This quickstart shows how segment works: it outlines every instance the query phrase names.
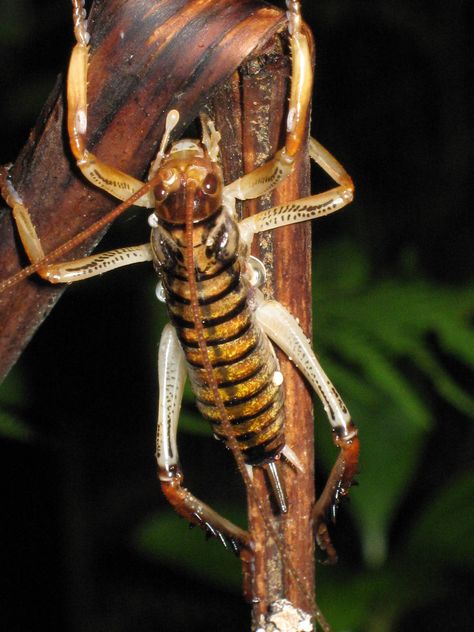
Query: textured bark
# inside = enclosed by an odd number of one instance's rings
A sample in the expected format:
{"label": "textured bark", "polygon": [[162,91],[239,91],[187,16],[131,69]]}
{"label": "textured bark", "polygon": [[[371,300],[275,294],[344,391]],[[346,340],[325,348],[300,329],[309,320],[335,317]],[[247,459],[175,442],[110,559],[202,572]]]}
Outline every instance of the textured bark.
{"label": "textured bark", "polygon": [[[89,148],[104,160],[137,177],[143,177],[161,136],[164,117],[171,108],[179,109],[181,117],[178,136],[207,103],[222,137],[223,164],[227,183],[265,161],[284,143],[290,72],[284,14],[256,0],[209,0],[204,2],[169,0],[151,3],[144,0],[107,0],[93,7],[90,23],[92,41],[89,87]],[[286,559],[282,560],[277,547],[268,534],[254,499],[249,497],[249,526],[256,548],[254,595],[253,630],[271,602],[283,597],[310,613],[314,608],[314,550],[310,514],[314,500],[313,433],[311,398],[304,380],[287,359],[279,354],[286,385],[287,441],[303,463],[304,474],[294,472],[288,465],[283,467],[290,509],[282,519],[269,504],[268,485],[256,471],[254,484],[266,514],[279,532]],[[71,161],[64,125],[64,85],[60,79],[12,170],[13,182],[28,205],[46,253],[89,225],[116,204],[109,196],[88,184]],[[269,272],[264,294],[278,299],[297,317],[308,336],[311,328],[310,225],[302,224],[260,235],[254,254],[263,260]],[[8,370],[63,291],[32,278],[0,296],[0,378]],[[309,194],[309,161],[303,156],[292,174],[270,197],[242,205],[242,214],[254,213],[269,206]],[[16,239],[8,210],[0,217],[0,266],[2,277],[7,278],[26,263]],[[78,256],[90,251],[99,240],[101,235],[70,256]],[[288,568],[288,561],[299,578],[299,586]]]}
{"label": "textured bark", "polygon": [[[307,386],[300,374],[282,353],[278,353],[285,380],[287,442],[301,459],[305,471],[296,473],[288,466],[283,467],[290,508],[286,517],[279,516],[269,504],[268,484],[259,471],[255,471],[254,484],[267,516],[279,534],[286,559],[282,559],[279,551],[266,529],[255,500],[249,496],[249,526],[256,545],[254,596],[258,599],[253,612],[253,630],[258,627],[260,615],[265,614],[270,604],[283,597],[307,612],[314,612],[314,543],[311,526],[311,509],[314,502],[314,462],[312,404]],[[265,54],[244,64],[222,88],[212,101],[217,127],[223,135],[224,165],[229,180],[265,162],[284,143],[289,85],[291,70],[286,38],[278,36],[269,42]],[[268,277],[263,291],[267,298],[274,297],[287,307],[300,322],[308,336],[311,330],[311,229],[308,222],[261,234],[256,241],[253,254],[265,262]],[[242,215],[252,214],[272,205],[290,201],[309,194],[310,184],[308,160],[303,151],[293,172],[270,196],[243,204]]]}

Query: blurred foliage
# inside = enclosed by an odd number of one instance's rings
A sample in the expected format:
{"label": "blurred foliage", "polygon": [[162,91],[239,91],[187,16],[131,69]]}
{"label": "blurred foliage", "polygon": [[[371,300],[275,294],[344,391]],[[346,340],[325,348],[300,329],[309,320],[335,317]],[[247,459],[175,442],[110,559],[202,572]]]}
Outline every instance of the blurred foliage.
{"label": "blurred foliage", "polygon": [[[471,629],[473,613],[470,592],[474,564],[472,498],[474,485],[472,376],[474,360],[472,256],[465,85],[469,75],[462,48],[470,9],[457,3],[322,1],[304,8],[318,39],[315,118],[317,135],[349,169],[357,184],[357,200],[349,210],[317,223],[314,292],[315,348],[359,425],[362,449],[359,483],[341,510],[334,534],[341,561],[336,568],[318,567],[318,601],[336,632],[400,632]],[[0,447],[5,480],[12,480],[11,491],[3,498],[7,579],[0,627],[14,632],[45,625],[58,630],[124,632],[189,629],[214,630],[225,615],[229,631],[247,629],[246,606],[240,605],[238,561],[177,518],[162,499],[153,476],[156,341],[166,316],[154,299],[152,272],[132,269],[70,289],[0,389]],[[3,1],[0,48],[5,89],[0,108],[3,122],[2,162],[13,158],[56,76],[64,67],[71,42],[68,1],[50,0],[40,4],[23,0]],[[189,486],[226,515],[245,525],[242,489],[230,456],[211,441],[210,429],[199,420],[187,390],[182,415],[180,448]],[[336,456],[323,412],[316,403],[318,480],[322,480]],[[101,248],[145,241],[147,229],[133,221],[135,211],[117,225]],[[37,596],[37,608],[23,607]]]}
{"label": "blurred foliage", "polygon": [[[446,483],[438,488],[426,490],[411,521],[400,525],[396,545],[391,547],[391,532],[405,495],[417,473],[424,453],[428,450],[434,423],[433,404],[427,394],[431,389],[462,414],[474,417],[474,400],[447,365],[447,357],[455,357],[463,371],[472,374],[474,367],[472,318],[474,313],[474,287],[436,287],[413,270],[396,278],[376,279],[371,275],[367,259],[354,245],[341,242],[320,250],[315,282],[316,292],[316,347],[324,358],[329,358],[328,369],[343,393],[359,426],[362,446],[360,484],[351,494],[351,512],[359,534],[366,571],[354,573],[354,594],[364,593],[365,608],[346,609],[342,617],[340,609],[335,608],[331,620],[338,629],[391,630],[411,608],[429,604],[436,593],[445,591],[443,572],[447,569],[473,567],[473,550],[468,541],[473,522],[469,501],[474,482],[474,468],[465,465]],[[326,433],[320,431],[319,453],[328,468],[334,455]],[[330,581],[320,583],[320,602],[327,603],[328,614],[334,603],[330,593],[325,597]],[[386,607],[389,594],[391,607]]]}
{"label": "blurred foliage", "polygon": [[[329,372],[338,385],[360,427],[362,448],[360,485],[352,490],[350,506],[343,513],[352,517],[361,551],[360,564],[345,568],[320,571],[319,601],[335,630],[396,630],[404,615],[456,589],[445,580],[450,573],[474,568],[474,553],[471,535],[473,524],[470,500],[474,491],[474,469],[465,464],[440,485],[426,487],[409,521],[402,520],[394,543],[392,531],[412,483],[429,446],[434,421],[429,392],[436,392],[449,406],[473,417],[473,399],[445,361],[451,356],[468,371],[474,369],[471,322],[474,306],[474,289],[435,286],[412,271],[403,278],[374,279],[367,258],[351,244],[341,240],[319,250],[315,279],[316,346]],[[138,553],[197,579],[204,584],[239,589],[239,562],[230,555],[224,556],[216,542],[208,543],[204,554],[202,534],[198,529],[190,536],[186,525],[170,511],[164,510],[138,521],[132,532]],[[0,432],[11,439],[26,441],[34,436],[21,415],[25,394],[20,372],[14,370],[1,391]],[[192,410],[192,393],[186,392],[181,431],[209,439],[211,433]],[[336,456],[322,411],[318,410],[318,456],[328,470]],[[244,524],[243,507],[227,501],[222,513]]]}
{"label": "blurred foliage", "polygon": [[[364,556],[368,565],[378,565],[386,559],[388,531],[405,489],[413,476],[432,423],[432,411],[419,386],[420,380],[429,381],[440,396],[462,413],[474,417],[474,400],[456,381],[442,362],[442,355],[451,354],[472,371],[474,367],[473,331],[471,325],[474,307],[474,288],[445,288],[433,285],[419,277],[371,281],[367,260],[353,244],[341,242],[320,253],[315,285],[317,331],[316,347],[323,357],[336,358],[328,363],[329,372],[350,402],[354,417],[359,424],[364,451],[361,478],[363,486],[353,498],[353,510],[363,541]],[[326,280],[332,277],[337,280],[330,286]],[[438,343],[430,344],[430,337]]]}

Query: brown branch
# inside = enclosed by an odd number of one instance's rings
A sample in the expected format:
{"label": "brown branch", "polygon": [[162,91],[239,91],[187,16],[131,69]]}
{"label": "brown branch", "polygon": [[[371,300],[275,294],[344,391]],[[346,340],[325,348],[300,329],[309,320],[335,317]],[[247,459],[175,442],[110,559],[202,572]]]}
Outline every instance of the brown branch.
{"label": "brown branch", "polygon": [[[226,181],[232,180],[272,155],[283,143],[290,69],[283,14],[257,0],[209,0],[205,2],[167,0],[151,3],[146,0],[106,0],[93,8],[91,19],[92,43],[89,88],[89,148],[110,164],[141,178],[157,148],[167,110],[177,108],[181,115],[179,134],[208,101],[222,136],[223,159]],[[255,485],[269,517],[281,534],[287,560],[283,560],[264,527],[255,503],[249,498],[249,525],[256,547],[255,593],[259,600],[253,611],[253,630],[269,604],[283,596],[310,613],[313,609],[314,561],[310,514],[314,496],[311,399],[306,385],[292,365],[279,354],[286,385],[287,441],[301,459],[305,472],[296,474],[290,467],[284,467],[290,510],[287,516],[281,519],[268,504],[268,485],[256,472]],[[29,208],[47,252],[82,230],[115,204],[109,197],[86,183],[71,160],[64,131],[64,85],[59,81],[12,171],[13,181]],[[270,275],[264,292],[280,300],[299,320],[306,332],[310,332],[310,226],[298,225],[262,235],[254,253],[264,260]],[[5,374],[65,288],[53,288],[33,278],[0,296],[0,376]],[[246,204],[243,213],[253,213],[270,205],[295,199],[309,193],[308,161],[303,157],[292,175],[269,199]],[[0,219],[0,268],[5,279],[25,264],[7,210]],[[288,560],[304,590],[285,566]],[[96,243],[90,243],[73,256],[90,251]]]}
{"label": "brown branch", "polygon": [[[256,567],[254,581],[254,592],[259,601],[254,605],[252,629],[257,629],[261,615],[266,613],[269,605],[283,596],[307,612],[314,612],[314,545],[311,520],[311,509],[314,502],[314,465],[312,404],[308,388],[301,376],[283,354],[278,354],[285,380],[287,442],[297,453],[304,467],[304,474],[294,472],[288,467],[284,468],[290,508],[286,517],[280,518],[268,504],[268,482],[256,471],[254,480],[258,495],[267,511],[267,515],[281,536],[286,559],[281,559],[280,553],[268,533],[255,501],[249,497],[249,525],[256,548]],[[274,37],[261,56],[248,62],[221,89],[212,102],[217,127],[223,135],[224,167],[230,180],[262,163],[283,145],[286,122],[290,69],[287,45],[284,37]],[[298,318],[304,330],[311,335],[311,278],[310,274],[311,240],[310,224],[305,223],[262,234],[253,253],[264,261],[269,276],[263,293],[279,300]],[[292,175],[269,198],[246,203],[242,214],[251,214],[275,204],[293,200],[308,194],[310,188],[308,159],[302,155]],[[299,577],[297,582],[289,568],[289,564]]]}

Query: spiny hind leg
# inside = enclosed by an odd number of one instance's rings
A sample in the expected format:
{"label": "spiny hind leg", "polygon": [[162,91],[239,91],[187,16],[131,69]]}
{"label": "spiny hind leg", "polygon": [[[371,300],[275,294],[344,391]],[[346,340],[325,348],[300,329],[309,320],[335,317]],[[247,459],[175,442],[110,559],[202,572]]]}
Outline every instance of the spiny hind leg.
{"label": "spiny hind leg", "polygon": [[343,497],[347,495],[358,471],[359,449],[360,449],[356,426],[351,424],[352,431],[345,435],[334,430],[334,444],[340,448],[340,452],[328,478],[326,484],[313,509],[313,521],[315,538],[319,547],[326,554],[325,563],[332,564],[337,561],[337,553],[331,541],[327,526],[328,519],[335,522],[337,508]]}
{"label": "spiny hind leg", "polygon": [[319,363],[309,341],[293,316],[277,301],[268,301],[261,304],[256,311],[256,318],[270,339],[281,348],[300,370],[309,382],[322,402],[333,431],[334,441],[340,452],[323,491],[313,510],[315,537],[320,548],[324,550],[329,563],[335,562],[337,558],[336,552],[330,540],[326,524],[329,515],[334,520],[335,510],[341,498],[348,494],[353,478],[357,471],[359,444],[357,429],[352,421],[347,407]]}
{"label": "spiny hind leg", "polygon": [[300,9],[300,2],[293,0],[287,0],[288,29],[290,36],[292,67],[291,86],[285,143],[284,147],[277,152],[273,158],[261,166],[231,183],[224,188],[224,197],[244,200],[259,197],[272,190],[291,173],[295,161],[295,157],[304,144],[308,114],[312,93],[313,76],[310,49],[307,39],[302,30],[302,21]]}
{"label": "spiny hind leg", "polygon": [[163,331],[160,343],[158,363],[159,367],[159,404],[156,451],[159,478],[163,492],[174,509],[189,522],[202,528],[207,533],[220,539],[224,546],[240,556],[243,561],[250,563],[252,556],[252,547],[249,534],[221,516],[197,498],[183,486],[183,475],[180,467],[176,436],[183,390],[186,378],[186,368],[184,355],[173,327],[169,323]]}
{"label": "spiny hind leg", "polygon": [[[120,200],[124,201],[141,188],[144,183],[121,171],[101,161],[92,153],[86,149],[87,115],[87,90],[90,34],[87,29],[86,13],[84,0],[72,0],[74,28],[76,43],[71,55],[67,79],[67,121],[70,145],[78,166],[85,177],[96,186],[106,191]],[[154,207],[152,192],[147,192],[134,204],[150,208]]]}

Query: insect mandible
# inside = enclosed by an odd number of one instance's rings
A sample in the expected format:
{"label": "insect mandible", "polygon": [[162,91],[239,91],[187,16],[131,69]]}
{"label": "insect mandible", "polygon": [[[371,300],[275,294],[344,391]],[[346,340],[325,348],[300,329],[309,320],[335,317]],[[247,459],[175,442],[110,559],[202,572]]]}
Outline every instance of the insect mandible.
{"label": "insect mandible", "polygon": [[[94,184],[124,202],[123,209],[132,203],[154,210],[150,216],[151,236],[150,244],[107,252],[71,262],[54,263],[57,252],[46,257],[27,209],[9,179],[7,169],[2,172],[2,194],[12,208],[18,231],[34,270],[53,284],[77,281],[132,263],[152,261],[157,271],[171,320],[162,335],[159,354],[160,396],[157,441],[157,459],[162,490],[176,510],[190,521],[217,535],[240,553],[251,549],[251,537],[195,498],[182,484],[176,436],[182,390],[188,374],[202,414],[212,423],[216,435],[231,447],[247,484],[251,484],[253,468],[264,468],[272,485],[274,497],[282,513],[287,512],[287,501],[280,473],[282,456],[298,470],[299,458],[285,443],[283,395],[280,371],[270,340],[291,357],[324,403],[340,454],[313,513],[316,540],[331,559],[335,554],[326,530],[325,515],[348,490],[357,466],[358,447],[357,432],[341,399],[321,367],[296,320],[277,301],[265,301],[259,290],[264,272],[260,263],[248,255],[251,242],[258,232],[330,214],[352,201],[353,189],[351,179],[337,161],[313,138],[309,145],[310,155],[338,184],[327,192],[267,210],[238,222],[235,211],[235,201],[260,197],[273,189],[290,174],[303,143],[312,82],[312,72],[307,41],[301,29],[300,2],[287,1],[293,69],[285,146],[265,165],[224,186],[219,161],[219,134],[210,118],[202,115],[203,141],[186,139],[170,143],[170,136],[180,117],[175,109],[168,113],[166,130],[145,184],[105,164],[86,150],[88,34],[82,2],[73,2],[77,43],[72,54],[68,82],[68,129],[72,152],[83,175]],[[6,280],[0,288],[9,287],[13,281]]]}

